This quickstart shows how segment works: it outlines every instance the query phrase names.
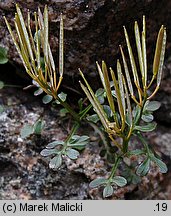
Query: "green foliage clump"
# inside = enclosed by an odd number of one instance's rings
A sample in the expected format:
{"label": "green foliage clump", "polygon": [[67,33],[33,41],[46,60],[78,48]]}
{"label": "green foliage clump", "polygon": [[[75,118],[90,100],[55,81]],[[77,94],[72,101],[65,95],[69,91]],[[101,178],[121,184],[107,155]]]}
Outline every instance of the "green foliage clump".
{"label": "green foliage clump", "polygon": [[[82,88],[97,114],[108,136],[118,149],[115,155],[116,159],[110,175],[107,181],[107,185],[104,189],[104,196],[111,195],[112,191],[111,183],[116,171],[116,167],[120,164],[118,163],[125,158],[130,156],[129,146],[131,145],[131,139],[134,135],[140,140],[143,145],[142,149],[137,149],[130,154],[135,155],[144,155],[145,159],[138,167],[136,171],[137,175],[143,176],[147,174],[150,168],[151,161],[152,162],[156,163],[162,173],[167,173],[167,166],[160,160],[152,148],[149,147],[142,133],[153,131],[156,127],[156,123],[153,120],[153,111],[157,110],[160,106],[160,102],[150,100],[155,95],[159,88],[161,81],[166,42],[166,29],[162,25],[158,34],[153,65],[153,75],[150,82],[148,84],[148,77],[149,75],[147,65],[146,42],[145,34],[146,36],[145,17],[143,17],[143,30],[140,37],[139,27],[136,21],[134,27],[135,39],[139,63],[139,68],[137,68],[134,53],[131,46],[126,28],[124,26],[124,31],[131,68],[131,72],[129,67],[122,47],[120,46],[122,61],[122,66],[119,59],[117,61],[117,74],[111,67],[108,72],[108,68],[103,60],[101,67],[97,61],[97,66],[102,85],[105,92],[108,103],[108,109],[110,113],[110,117],[106,112],[104,107],[98,97],[94,92],[81,71],[80,73],[86,85],[86,87],[80,82]],[[156,86],[154,90],[150,91],[152,83],[156,80]],[[113,94],[111,90],[112,85],[114,94]],[[133,76],[133,81],[131,78],[131,73]]]}

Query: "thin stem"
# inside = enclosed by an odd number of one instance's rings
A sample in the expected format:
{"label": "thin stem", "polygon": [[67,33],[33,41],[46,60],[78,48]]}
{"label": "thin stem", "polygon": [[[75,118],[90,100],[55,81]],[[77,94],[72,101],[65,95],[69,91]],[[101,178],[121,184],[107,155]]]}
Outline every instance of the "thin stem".
{"label": "thin stem", "polygon": [[66,108],[68,112],[72,115],[77,122],[80,122],[80,117],[72,108],[66,101],[62,101],[59,97],[56,97],[56,98],[64,108]]}
{"label": "thin stem", "polygon": [[116,158],[116,160],[113,167],[112,168],[111,173],[109,177],[109,181],[112,179],[116,172],[116,170],[122,158],[120,155]]}
{"label": "thin stem", "polygon": [[145,148],[148,154],[149,155],[150,155],[150,151],[147,143],[145,138],[144,138],[140,132],[137,132],[137,135],[140,141],[141,141]]}
{"label": "thin stem", "polygon": [[142,103],[141,109],[139,117],[139,119],[138,119],[136,124],[138,125],[141,119],[141,117],[143,113],[143,109],[145,104],[147,100],[145,97]]}
{"label": "thin stem", "polygon": [[79,113],[80,117],[80,119],[81,121],[84,117],[89,111],[93,106],[91,105],[93,104],[89,104],[89,106],[87,107]]}
{"label": "thin stem", "polygon": [[126,136],[126,139],[124,136],[123,141],[123,152],[124,154],[128,152],[128,148],[129,138],[128,140]]}
{"label": "thin stem", "polygon": [[152,79],[151,79],[150,83],[147,87],[148,90],[151,86],[156,77],[156,76],[153,75]]}
{"label": "thin stem", "polygon": [[117,147],[118,149],[122,150],[122,146],[111,136],[113,135],[109,135],[109,137],[112,141]]}
{"label": "thin stem", "polygon": [[70,133],[69,134],[65,141],[65,142],[67,146],[67,142],[70,141],[70,140],[75,133],[78,129],[80,125],[77,121],[73,126]]}

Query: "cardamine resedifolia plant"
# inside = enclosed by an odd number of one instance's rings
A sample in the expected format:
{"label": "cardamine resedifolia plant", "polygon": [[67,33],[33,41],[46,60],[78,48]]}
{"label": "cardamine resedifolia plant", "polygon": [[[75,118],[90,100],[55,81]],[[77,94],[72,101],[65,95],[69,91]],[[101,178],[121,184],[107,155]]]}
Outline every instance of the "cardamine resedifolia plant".
{"label": "cardamine resedifolia plant", "polygon": [[[122,62],[118,59],[116,73],[112,68],[108,68],[103,60],[101,67],[97,61],[97,67],[104,91],[106,95],[108,104],[108,112],[106,113],[103,105],[98,98],[87,81],[80,69],[80,73],[85,83],[85,86],[80,82],[82,88],[98,116],[103,126],[104,130],[108,135],[112,142],[118,149],[115,154],[115,161],[111,173],[107,179],[103,178],[99,178],[92,181],[89,185],[93,188],[101,185],[105,186],[103,193],[105,197],[113,194],[113,185],[123,186],[127,183],[126,179],[120,176],[115,176],[117,168],[123,159],[132,155],[144,155],[144,159],[138,167],[136,171],[137,175],[143,176],[147,174],[150,168],[151,161],[152,162],[156,163],[162,173],[167,173],[167,168],[164,162],[160,159],[151,146],[149,146],[143,134],[152,131],[156,128],[156,123],[153,122],[153,117],[152,113],[160,107],[160,103],[156,101],[151,101],[151,100],[158,90],[160,86],[162,74],[166,42],[166,30],[164,26],[161,26],[158,36],[156,46],[153,65],[153,75],[149,83],[148,80],[150,75],[147,66],[146,41],[146,34],[145,17],[143,17],[143,29],[140,35],[139,25],[135,21],[134,29],[135,35],[135,39],[139,63],[138,61],[139,68],[135,60],[135,54],[132,49],[126,28],[124,26],[124,31],[131,68],[129,68],[124,52],[121,46],[120,47]],[[143,145],[141,149],[136,149],[132,151],[128,150],[131,145],[131,138],[136,136]],[[157,86],[153,89],[152,85],[155,80]]]}
{"label": "cardamine resedifolia plant", "polygon": [[[119,59],[117,62],[117,73],[111,68],[108,70],[104,61],[101,66],[97,62],[97,67],[103,88],[98,89],[95,94],[81,71],[80,72],[86,85],[80,84],[91,104],[86,107],[83,99],[78,100],[79,110],[77,113],[66,101],[66,94],[58,92],[63,76],[64,69],[63,41],[64,35],[62,14],[60,19],[59,58],[59,68],[57,73],[49,43],[48,10],[46,5],[42,14],[39,8],[38,13],[34,12],[34,19],[35,29],[33,34],[30,24],[30,12],[28,12],[26,23],[20,9],[16,4],[16,12],[14,21],[15,27],[14,32],[5,17],[7,26],[27,73],[31,77],[38,88],[35,95],[45,92],[44,102],[47,103],[53,100],[58,104],[62,104],[66,112],[70,113],[73,118],[74,122],[73,126],[66,140],[56,140],[50,143],[41,151],[41,155],[50,158],[49,167],[53,169],[58,169],[62,163],[63,156],[67,156],[71,159],[77,159],[79,155],[79,151],[85,148],[89,141],[89,137],[84,135],[82,136],[76,135],[76,132],[83,122],[88,123],[105,136],[111,140],[106,145],[106,138],[104,143],[107,150],[116,146],[118,149],[110,153],[114,161],[111,172],[107,178],[99,178],[94,180],[90,183],[90,187],[104,186],[103,194],[104,198],[113,194],[113,185],[121,187],[127,184],[127,180],[122,176],[117,176],[116,172],[120,164],[124,159],[133,155],[142,155],[144,159],[141,164],[136,167],[136,175],[141,176],[146,175],[149,171],[151,162],[157,163],[162,173],[167,172],[167,167],[155,152],[152,147],[148,145],[143,133],[151,131],[155,129],[156,125],[153,121],[153,117],[152,113],[160,107],[160,103],[156,101],[151,101],[152,97],[155,95],[159,88],[161,80],[166,41],[166,31],[163,25],[160,29],[157,40],[153,66],[153,76],[148,84],[149,76],[147,72],[146,38],[145,17],[143,17],[143,30],[141,36],[137,22],[135,22],[135,37],[139,63],[139,67],[136,66],[134,55],[135,55],[131,47],[128,35],[125,26],[124,30],[130,61],[128,65],[123,49],[120,45],[122,60],[122,66]],[[131,142],[134,135],[141,141],[142,145],[141,149],[137,148],[132,150]],[[96,114],[88,114],[92,107]],[[156,81],[155,90],[152,84]],[[98,124],[99,119],[103,128]]]}
{"label": "cardamine resedifolia plant", "polygon": [[[64,41],[63,18],[61,13],[60,20],[59,47],[59,68],[57,72],[49,43],[49,38],[48,11],[47,6],[45,6],[43,15],[40,9],[34,13],[34,33],[32,32],[31,23],[31,18],[29,10],[27,16],[27,21],[24,20],[22,13],[18,5],[16,5],[16,12],[14,20],[15,29],[13,31],[5,16],[4,18],[9,31],[12,37],[13,41],[21,59],[27,73],[33,80],[33,84],[38,87],[38,90],[34,92],[36,96],[40,94],[44,91],[47,94],[43,97],[43,101],[45,104],[50,102],[54,99],[56,104],[61,104],[64,108],[66,113],[70,113],[74,120],[73,128],[72,129],[65,141],[61,141],[57,140],[52,142],[47,145],[46,149],[42,150],[41,155],[51,157],[49,165],[50,168],[56,169],[60,167],[62,163],[63,156],[67,156],[71,159],[76,159],[79,155],[78,150],[82,150],[89,141],[89,136],[80,136],[75,134],[87,112],[91,109],[92,105],[84,108],[83,105],[83,101],[79,100],[78,104],[80,109],[78,113],[74,111],[70,105],[66,101],[66,94],[62,92],[58,93],[61,82],[62,82],[64,69]],[[40,134],[43,127],[43,123],[39,118],[34,125],[26,125],[21,131],[21,135],[23,138],[27,137],[32,134]]]}

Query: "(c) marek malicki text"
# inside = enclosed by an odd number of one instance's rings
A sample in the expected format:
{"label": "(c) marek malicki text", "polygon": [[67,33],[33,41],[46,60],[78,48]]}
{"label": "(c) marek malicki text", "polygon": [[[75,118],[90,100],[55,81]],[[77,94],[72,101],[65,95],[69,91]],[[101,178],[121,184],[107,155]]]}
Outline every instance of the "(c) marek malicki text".
{"label": "(c) marek malicki text", "polygon": [[77,204],[79,203],[70,204],[72,203],[59,204],[61,203],[52,203],[52,209],[50,210],[55,211],[57,211],[62,212],[60,211],[69,212],[82,212],[83,209],[82,204],[83,203]]}
{"label": "(c) marek malicki text", "polygon": [[83,207],[82,203],[76,203],[78,202],[73,203],[65,202],[67,203],[53,202],[50,204],[45,203],[41,204],[32,204],[24,203],[20,203],[19,207],[19,211],[22,212],[39,212],[41,211],[46,212],[50,211],[51,212],[81,212],[83,211]]}

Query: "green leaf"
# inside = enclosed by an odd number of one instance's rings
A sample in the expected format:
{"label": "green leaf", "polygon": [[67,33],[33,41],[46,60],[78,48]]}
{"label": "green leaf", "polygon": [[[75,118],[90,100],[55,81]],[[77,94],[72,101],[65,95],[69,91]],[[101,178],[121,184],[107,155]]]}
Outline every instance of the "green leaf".
{"label": "green leaf", "polygon": [[112,183],[113,183],[121,187],[125,186],[127,183],[127,181],[124,177],[120,176],[116,176],[112,179]]}
{"label": "green leaf", "polygon": [[79,154],[80,153],[76,150],[71,148],[69,148],[66,150],[66,154],[70,159],[74,159],[73,160],[78,158]]}
{"label": "green leaf", "polygon": [[62,164],[62,157],[60,154],[51,159],[49,164],[49,168],[54,169],[58,169]]}
{"label": "green leaf", "polygon": [[[34,36],[34,40],[35,42],[39,41],[40,43],[41,39],[41,30],[38,30],[38,32],[35,32]],[[37,37],[38,37],[38,38],[37,39]],[[41,59],[42,59],[42,58],[41,57]],[[44,60],[43,59],[43,61],[44,61]]]}
{"label": "green leaf", "polygon": [[83,142],[79,143],[80,142],[73,144],[68,144],[68,147],[71,147],[78,150],[83,150],[87,144],[89,142]]}
{"label": "green leaf", "polygon": [[135,125],[134,130],[137,130],[143,132],[150,132],[154,130],[156,128],[157,124],[155,123],[148,123],[150,124],[140,126],[136,126]]}
{"label": "green leaf", "polygon": [[94,180],[89,184],[90,189],[91,188],[95,188],[100,186],[106,184],[107,180],[104,178],[98,178]]}
{"label": "green leaf", "polygon": [[128,155],[132,156],[130,155],[140,155],[145,153],[145,151],[143,150],[138,149],[130,151],[129,150]]}
{"label": "green leaf", "polygon": [[99,101],[100,104],[103,104],[104,102],[104,89],[100,88],[96,91],[95,95]]}
{"label": "green leaf", "polygon": [[53,99],[54,98],[50,95],[45,95],[42,100],[44,104],[46,104],[50,103]]}
{"label": "green leaf", "polygon": [[147,159],[143,161],[137,169],[136,174],[137,172],[137,175],[143,176],[147,175],[148,172],[150,168],[150,160],[148,157]]}
{"label": "green leaf", "polygon": [[130,113],[126,113],[126,119],[125,120],[127,125],[130,126],[131,124],[131,122]]}
{"label": "green leaf", "polygon": [[2,81],[0,81],[0,88],[1,90],[4,86],[4,82]]}
{"label": "green leaf", "polygon": [[86,118],[87,120],[92,122],[95,123],[96,123],[100,120],[98,115],[96,114],[92,114],[94,115],[88,116]]}
{"label": "green leaf", "polygon": [[4,48],[0,46],[0,64],[4,64],[8,62],[7,53],[7,49]]}
{"label": "green leaf", "polygon": [[154,156],[151,158],[155,163],[156,163],[159,168],[161,173],[167,173],[168,169],[165,163],[159,159]]}
{"label": "green leaf", "polygon": [[70,141],[70,143],[77,143],[80,142],[78,143],[82,142],[90,140],[89,139],[89,137],[85,135],[81,136],[77,135],[73,135]]}
{"label": "green leaf", "polygon": [[69,143],[74,143],[78,141],[80,137],[79,135],[73,135],[70,140]]}
{"label": "green leaf", "polygon": [[58,154],[60,152],[58,150],[54,149],[44,149],[39,153],[43,156],[46,157],[54,154]]}
{"label": "green leaf", "polygon": [[1,104],[0,107],[0,115],[4,110],[4,108]]}
{"label": "green leaf", "polygon": [[5,82],[0,81],[0,89],[3,89],[5,84],[3,83]]}
{"label": "green leaf", "polygon": [[[64,102],[66,101],[67,96],[68,95],[62,92],[59,94],[58,93],[58,97]],[[60,103],[57,99],[56,102],[57,104],[61,104]]]}
{"label": "green leaf", "polygon": [[68,112],[69,114],[69,112],[66,108],[62,108],[61,110],[60,108],[60,115],[61,117],[65,117]]}
{"label": "green leaf", "polygon": [[33,126],[28,124],[26,124],[26,126],[25,124],[23,128],[22,128],[20,133],[21,137],[21,138],[25,138],[31,136],[29,135],[33,134]]}
{"label": "green leaf", "polygon": [[111,111],[110,106],[106,105],[103,105],[103,108],[108,118],[111,118],[113,116],[112,109]]}
{"label": "green leaf", "polygon": [[81,150],[85,148],[85,147],[89,142],[89,137],[87,136],[82,136],[74,135],[71,139],[67,145],[69,147],[71,147],[75,149]]}
{"label": "green leaf", "polygon": [[60,141],[54,141],[49,143],[46,147],[47,149],[51,149],[54,148],[59,145],[64,145],[64,141],[58,140]]}
{"label": "green leaf", "polygon": [[82,111],[83,105],[83,98],[80,98],[78,101],[79,110]]}
{"label": "green leaf", "polygon": [[133,111],[134,123],[135,125],[137,123],[140,117],[141,112],[141,108],[137,105],[134,109]]}
{"label": "green leaf", "polygon": [[43,93],[43,90],[41,88],[37,89],[34,93],[34,96],[37,96]]}
{"label": "green leaf", "polygon": [[89,136],[83,135],[84,136],[80,136],[79,140],[80,144],[82,142],[89,141],[90,137],[89,139]]}
{"label": "green leaf", "polygon": [[112,196],[112,195],[114,191],[112,186],[111,185],[107,185],[103,190],[103,195],[104,199],[106,197]]}
{"label": "green leaf", "polygon": [[154,117],[153,115],[149,113],[144,113],[146,114],[143,114],[141,118],[143,121],[148,123],[153,121]]}
{"label": "green leaf", "polygon": [[145,106],[147,107],[145,107],[147,111],[155,111],[159,109],[161,105],[161,103],[157,101],[151,101]]}
{"label": "green leaf", "polygon": [[34,133],[40,135],[43,129],[45,122],[44,121],[39,119],[38,122],[37,120],[33,127]]}

